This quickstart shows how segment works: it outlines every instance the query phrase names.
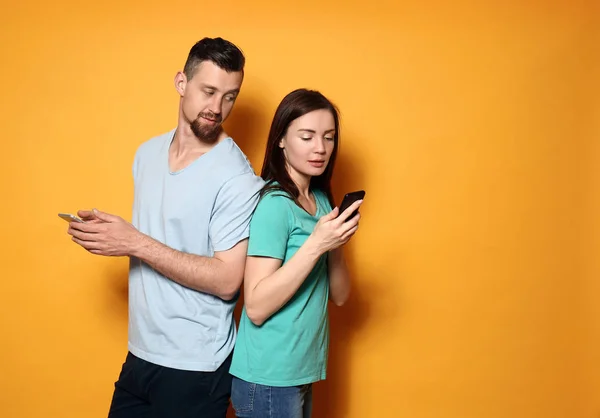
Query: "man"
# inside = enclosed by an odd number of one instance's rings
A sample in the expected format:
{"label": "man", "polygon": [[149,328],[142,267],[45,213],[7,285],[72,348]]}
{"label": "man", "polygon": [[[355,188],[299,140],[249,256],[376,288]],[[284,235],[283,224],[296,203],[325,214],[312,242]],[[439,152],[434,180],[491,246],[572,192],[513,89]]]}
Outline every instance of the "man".
{"label": "man", "polygon": [[136,152],[133,165],[135,191],[132,225],[117,216],[95,210],[77,212],[87,223],[71,223],[69,229],[74,241],[93,254],[130,257],[129,289],[129,352],[115,387],[109,417],[221,418],[226,416],[232,380],[228,372],[236,333],[233,312],[244,272],[249,222],[263,184],[242,152],[220,126],[230,114],[242,85],[245,57],[235,45],[220,38],[204,38],[192,47],[184,68],[175,76],[175,87],[180,96],[178,123],[176,129],[143,143]]}

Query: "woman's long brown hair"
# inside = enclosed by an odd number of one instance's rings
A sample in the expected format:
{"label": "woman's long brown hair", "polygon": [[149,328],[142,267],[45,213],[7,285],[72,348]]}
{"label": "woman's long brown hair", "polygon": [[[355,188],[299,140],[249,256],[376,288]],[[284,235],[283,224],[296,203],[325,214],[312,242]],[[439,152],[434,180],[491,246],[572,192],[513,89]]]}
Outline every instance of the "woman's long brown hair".
{"label": "woman's long brown hair", "polygon": [[310,189],[319,189],[326,194],[332,207],[336,207],[331,188],[331,181],[339,144],[339,111],[334,104],[318,91],[305,89],[297,89],[286,95],[279,105],[275,113],[270,129],[261,175],[266,184],[261,192],[261,196],[270,191],[280,191],[300,206],[298,201],[299,190],[286,169],[286,163],[282,148],[279,147],[279,143],[294,120],[312,111],[325,109],[330,111],[333,117],[335,125],[334,142],[334,147],[325,171],[320,175],[311,178]]}

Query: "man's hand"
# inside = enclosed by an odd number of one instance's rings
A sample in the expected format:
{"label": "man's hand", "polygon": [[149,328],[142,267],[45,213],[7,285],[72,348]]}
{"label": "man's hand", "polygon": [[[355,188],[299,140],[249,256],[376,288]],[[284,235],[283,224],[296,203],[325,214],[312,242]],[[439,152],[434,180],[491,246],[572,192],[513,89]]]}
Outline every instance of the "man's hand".
{"label": "man's hand", "polygon": [[92,211],[78,211],[78,215],[87,223],[70,222],[68,233],[72,236],[72,240],[93,254],[107,256],[128,256],[132,254],[133,250],[142,244],[146,236],[138,231],[134,226],[120,217],[99,211],[95,209]]}
{"label": "man's hand", "polygon": [[103,221],[96,216],[93,211],[83,210],[79,210],[77,213],[78,216],[87,223],[102,223],[105,221]]}

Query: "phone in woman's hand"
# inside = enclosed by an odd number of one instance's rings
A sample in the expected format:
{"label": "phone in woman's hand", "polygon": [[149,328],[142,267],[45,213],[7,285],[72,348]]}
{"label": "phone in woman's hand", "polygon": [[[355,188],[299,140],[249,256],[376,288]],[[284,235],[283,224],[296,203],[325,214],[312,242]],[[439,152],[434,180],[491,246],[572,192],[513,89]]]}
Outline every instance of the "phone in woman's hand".
{"label": "phone in woman's hand", "polygon": [[[366,193],[363,189],[358,191],[350,192],[345,195],[339,208],[338,217],[350,206],[356,201],[364,199]],[[347,221],[351,219],[358,214],[358,209],[352,213],[346,220]]]}

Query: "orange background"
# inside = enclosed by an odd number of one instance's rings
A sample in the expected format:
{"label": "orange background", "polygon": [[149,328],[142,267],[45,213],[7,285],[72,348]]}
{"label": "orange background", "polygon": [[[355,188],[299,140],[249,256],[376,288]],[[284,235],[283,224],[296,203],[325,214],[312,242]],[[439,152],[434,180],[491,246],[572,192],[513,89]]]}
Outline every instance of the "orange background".
{"label": "orange background", "polygon": [[193,43],[204,36],[222,36],[238,44],[247,55],[247,77],[227,128],[260,171],[268,127],[277,104],[286,93],[301,86],[319,89],[339,105],[343,119],[341,156],[335,178],[335,196],[361,187],[367,191],[360,231],[346,252],[354,274],[354,294],[346,307],[333,309],[329,380],[315,385],[315,417],[504,418],[597,418],[600,414],[600,217],[600,7],[591,1],[478,2],[400,1],[271,3],[264,0],[184,3],[148,1],[60,2],[4,0],[0,17],[2,162],[0,166],[3,278],[0,283],[0,414],[4,417],[106,417],[114,383],[127,350],[127,259],[93,257],[71,242],[57,212],[94,207],[130,218],[132,195],[131,163],[138,144],[175,126],[178,100],[172,82]]}

